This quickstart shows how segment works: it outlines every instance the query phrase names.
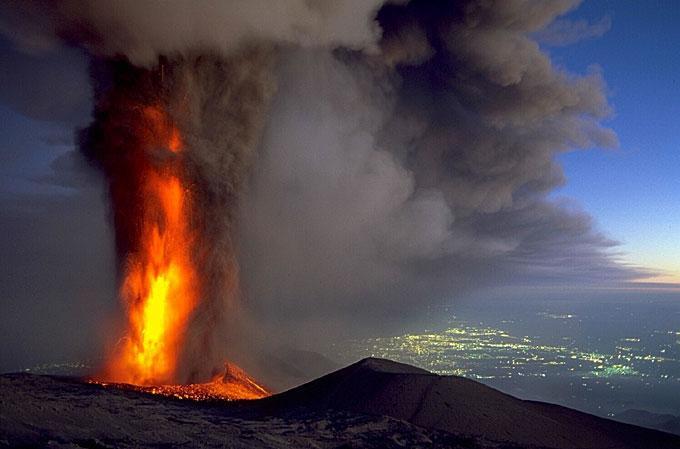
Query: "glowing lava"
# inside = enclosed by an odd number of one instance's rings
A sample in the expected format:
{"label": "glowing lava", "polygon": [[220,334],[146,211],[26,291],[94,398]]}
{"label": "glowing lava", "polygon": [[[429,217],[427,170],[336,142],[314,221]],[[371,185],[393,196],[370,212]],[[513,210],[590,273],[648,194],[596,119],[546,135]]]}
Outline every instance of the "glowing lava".
{"label": "glowing lava", "polygon": [[145,386],[116,383],[92,382],[108,387],[127,389],[176,398],[196,401],[211,400],[226,400],[259,399],[272,395],[269,390],[260,385],[239,367],[230,363],[225,363],[225,369],[224,373],[214,377],[210,382],[180,385],[145,385]]}
{"label": "glowing lava", "polygon": [[171,383],[175,378],[179,353],[190,316],[199,301],[197,279],[191,252],[193,238],[189,226],[191,196],[189,191],[182,183],[182,143],[180,133],[160,107],[147,106],[142,108],[139,134],[141,143],[137,149],[134,178],[139,182],[139,206],[137,250],[128,255],[120,294],[126,306],[128,322],[127,336],[120,342],[107,368],[106,378],[112,381],[143,385]]}

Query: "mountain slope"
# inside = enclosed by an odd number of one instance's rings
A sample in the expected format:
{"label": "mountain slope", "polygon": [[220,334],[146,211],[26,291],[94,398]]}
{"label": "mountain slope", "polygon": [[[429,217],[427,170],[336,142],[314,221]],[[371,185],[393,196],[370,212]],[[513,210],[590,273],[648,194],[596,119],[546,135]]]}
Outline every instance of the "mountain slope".
{"label": "mountain slope", "polygon": [[491,449],[477,444],[459,445],[459,438],[444,432],[426,429],[393,418],[327,411],[288,413],[283,415],[259,414],[237,402],[181,400],[134,390],[87,383],[74,379],[26,374],[0,374],[0,448],[115,449],[165,448],[266,449],[350,449],[354,448],[379,449],[419,448],[426,449]]}
{"label": "mountain slope", "polygon": [[356,448],[541,449],[553,448],[608,449],[680,449],[680,437],[600,418],[555,405],[520,400],[468,379],[450,376],[439,376],[418,368],[381,359],[366,359],[289,391],[263,399],[248,401],[202,401],[180,400],[119,387],[85,383],[79,379],[21,374],[0,375],[0,447],[111,448],[175,447],[192,448],[241,448],[245,449],[284,448],[347,449]]}
{"label": "mountain slope", "polygon": [[369,358],[294,389],[261,401],[272,410],[283,408],[300,407],[315,409],[333,409],[395,417],[423,427],[443,430],[458,435],[482,437],[489,440],[529,447],[572,448],[680,448],[680,438],[666,434],[612,421],[556,405],[521,400],[471,380],[453,376],[439,376],[414,367],[382,359]]}

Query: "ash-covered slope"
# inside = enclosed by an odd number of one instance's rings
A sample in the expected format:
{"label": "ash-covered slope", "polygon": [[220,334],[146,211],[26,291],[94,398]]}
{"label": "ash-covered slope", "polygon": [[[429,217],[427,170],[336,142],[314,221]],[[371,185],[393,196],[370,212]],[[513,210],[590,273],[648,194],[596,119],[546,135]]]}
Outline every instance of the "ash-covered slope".
{"label": "ash-covered slope", "polygon": [[85,383],[77,379],[21,374],[0,375],[0,447],[111,448],[177,447],[190,448],[315,448],[319,449],[358,448],[542,449],[554,448],[623,449],[680,449],[680,437],[608,420],[554,405],[520,400],[470,380],[449,376],[439,376],[418,368],[381,359],[366,359],[284,393],[260,400],[227,402],[179,400],[132,390]]}
{"label": "ash-covered slope", "polygon": [[0,374],[0,448],[116,449],[165,448],[275,449],[296,448],[320,449],[361,448],[372,449],[409,448],[488,449],[488,447],[439,431],[424,428],[393,418],[345,412],[298,410],[294,413],[261,413],[254,407],[239,402],[182,400],[138,391],[82,382],[78,379],[27,374]]}
{"label": "ash-covered slope", "polygon": [[300,407],[320,410],[333,409],[394,417],[427,428],[439,429],[461,436],[472,436],[521,447],[630,449],[669,448],[680,449],[680,438],[671,435],[613,421],[552,404],[521,400],[474,381],[456,376],[440,376],[418,368],[384,359],[368,358],[302,386],[261,401],[273,410]]}

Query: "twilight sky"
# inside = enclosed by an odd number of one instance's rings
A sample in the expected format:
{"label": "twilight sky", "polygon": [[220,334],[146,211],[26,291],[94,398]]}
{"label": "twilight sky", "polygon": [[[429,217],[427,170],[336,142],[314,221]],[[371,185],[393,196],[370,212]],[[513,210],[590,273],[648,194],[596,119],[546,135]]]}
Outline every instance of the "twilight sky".
{"label": "twilight sky", "polygon": [[594,64],[600,67],[610,92],[610,101],[616,113],[607,123],[617,132],[621,147],[615,151],[593,151],[569,153],[561,157],[568,180],[568,184],[557,193],[575,198],[595,217],[599,224],[609,235],[623,243],[621,249],[626,252],[626,259],[634,263],[665,270],[666,274],[658,278],[671,282],[680,282],[680,52],[677,47],[680,40],[680,4],[672,0],[656,0],[642,3],[633,0],[588,1],[566,17],[574,21],[585,20],[597,24],[604,18],[609,18],[611,27],[599,37],[581,41],[571,46],[549,48],[554,60],[572,70],[581,71]]}
{"label": "twilight sky", "polygon": [[[659,272],[654,281],[680,284],[680,57],[677,51],[680,6],[673,0],[642,2],[628,1],[587,1],[533,36],[552,63],[522,38],[532,23],[516,5],[481,18],[490,21],[474,41],[463,31],[460,36],[407,34],[436,22],[424,1],[409,10],[395,6],[380,18],[386,37],[383,57],[404,81],[401,85],[355,55],[286,48],[277,67],[280,87],[263,134],[264,155],[256,168],[248,205],[243,206],[243,277],[254,298],[271,298],[259,305],[275,326],[280,317],[325,313],[351,316],[359,303],[370,317],[421,306],[409,298],[453,296],[482,283],[578,282],[623,281],[634,278],[637,267]],[[3,339],[30,328],[35,330],[1,356],[24,365],[66,346],[74,353],[89,348],[87,339],[117,325],[104,319],[116,314],[113,234],[106,224],[107,205],[101,175],[85,168],[74,142],[74,129],[88,126],[92,104],[86,51],[56,45],[40,33],[12,35],[12,29],[0,25],[0,206],[0,249],[5,257],[0,263]],[[538,87],[512,86],[513,63],[500,35],[509,31],[526,58]],[[343,16],[329,37],[347,45],[363,45],[372,35],[342,26]],[[99,57],[121,49],[115,39],[100,48],[81,46]],[[612,135],[598,123],[616,132],[619,147],[564,152],[571,148],[612,144]],[[471,83],[446,97],[446,82],[461,78]],[[613,114],[600,120],[607,108],[597,74],[603,78]],[[549,163],[553,155],[562,166],[567,183],[559,189],[559,168]],[[533,11],[539,19],[556,15],[547,7]],[[264,36],[275,40],[288,30],[274,28]],[[130,55],[148,63],[148,47]],[[176,46],[161,33],[154,44]],[[33,359],[24,356],[28,348],[43,348]],[[610,249],[631,266],[614,264]],[[541,123],[542,110],[558,119]],[[488,122],[478,123],[474,114],[487,115]],[[367,306],[364,299],[381,297]],[[563,77],[561,68],[576,76]]]}

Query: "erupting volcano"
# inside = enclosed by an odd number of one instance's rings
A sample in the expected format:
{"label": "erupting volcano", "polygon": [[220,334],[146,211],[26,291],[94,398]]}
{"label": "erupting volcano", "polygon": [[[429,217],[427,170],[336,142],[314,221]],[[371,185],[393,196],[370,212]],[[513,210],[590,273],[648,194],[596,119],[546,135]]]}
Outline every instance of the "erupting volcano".
{"label": "erupting volcano", "polygon": [[112,383],[93,381],[94,383],[106,386],[111,386],[164,396],[199,401],[221,399],[225,400],[248,399],[258,399],[266,397],[272,394],[269,390],[258,383],[244,371],[236,365],[229,363],[225,363],[224,372],[216,376],[208,382],[192,384],[158,385],[141,385],[126,383]]}
{"label": "erupting volcano", "polygon": [[261,124],[261,115],[269,95],[266,51],[250,50],[242,63],[238,54],[229,59],[202,54],[195,57],[160,58],[158,64],[150,68],[137,67],[124,60],[108,60],[94,65],[95,104],[94,121],[82,134],[81,146],[88,157],[107,176],[119,267],[119,293],[126,312],[126,329],[110,351],[101,381],[147,386],[146,391],[190,397],[205,395],[235,399],[267,396],[269,392],[231,364],[224,375],[216,375],[230,353],[226,346],[238,338],[239,298],[238,268],[232,238],[241,181],[248,169]]}
{"label": "erupting volcano", "polygon": [[107,378],[122,382],[144,385],[169,381],[175,377],[178,354],[190,315],[199,300],[196,275],[191,255],[192,238],[189,228],[190,191],[184,186],[181,155],[182,147],[180,133],[160,106],[139,106],[138,111],[138,127],[136,131],[141,137],[133,151],[134,163],[132,176],[140,183],[136,186],[141,204],[138,210],[139,229],[137,249],[127,257],[121,295],[127,308],[128,336],[121,343],[109,365]]}

